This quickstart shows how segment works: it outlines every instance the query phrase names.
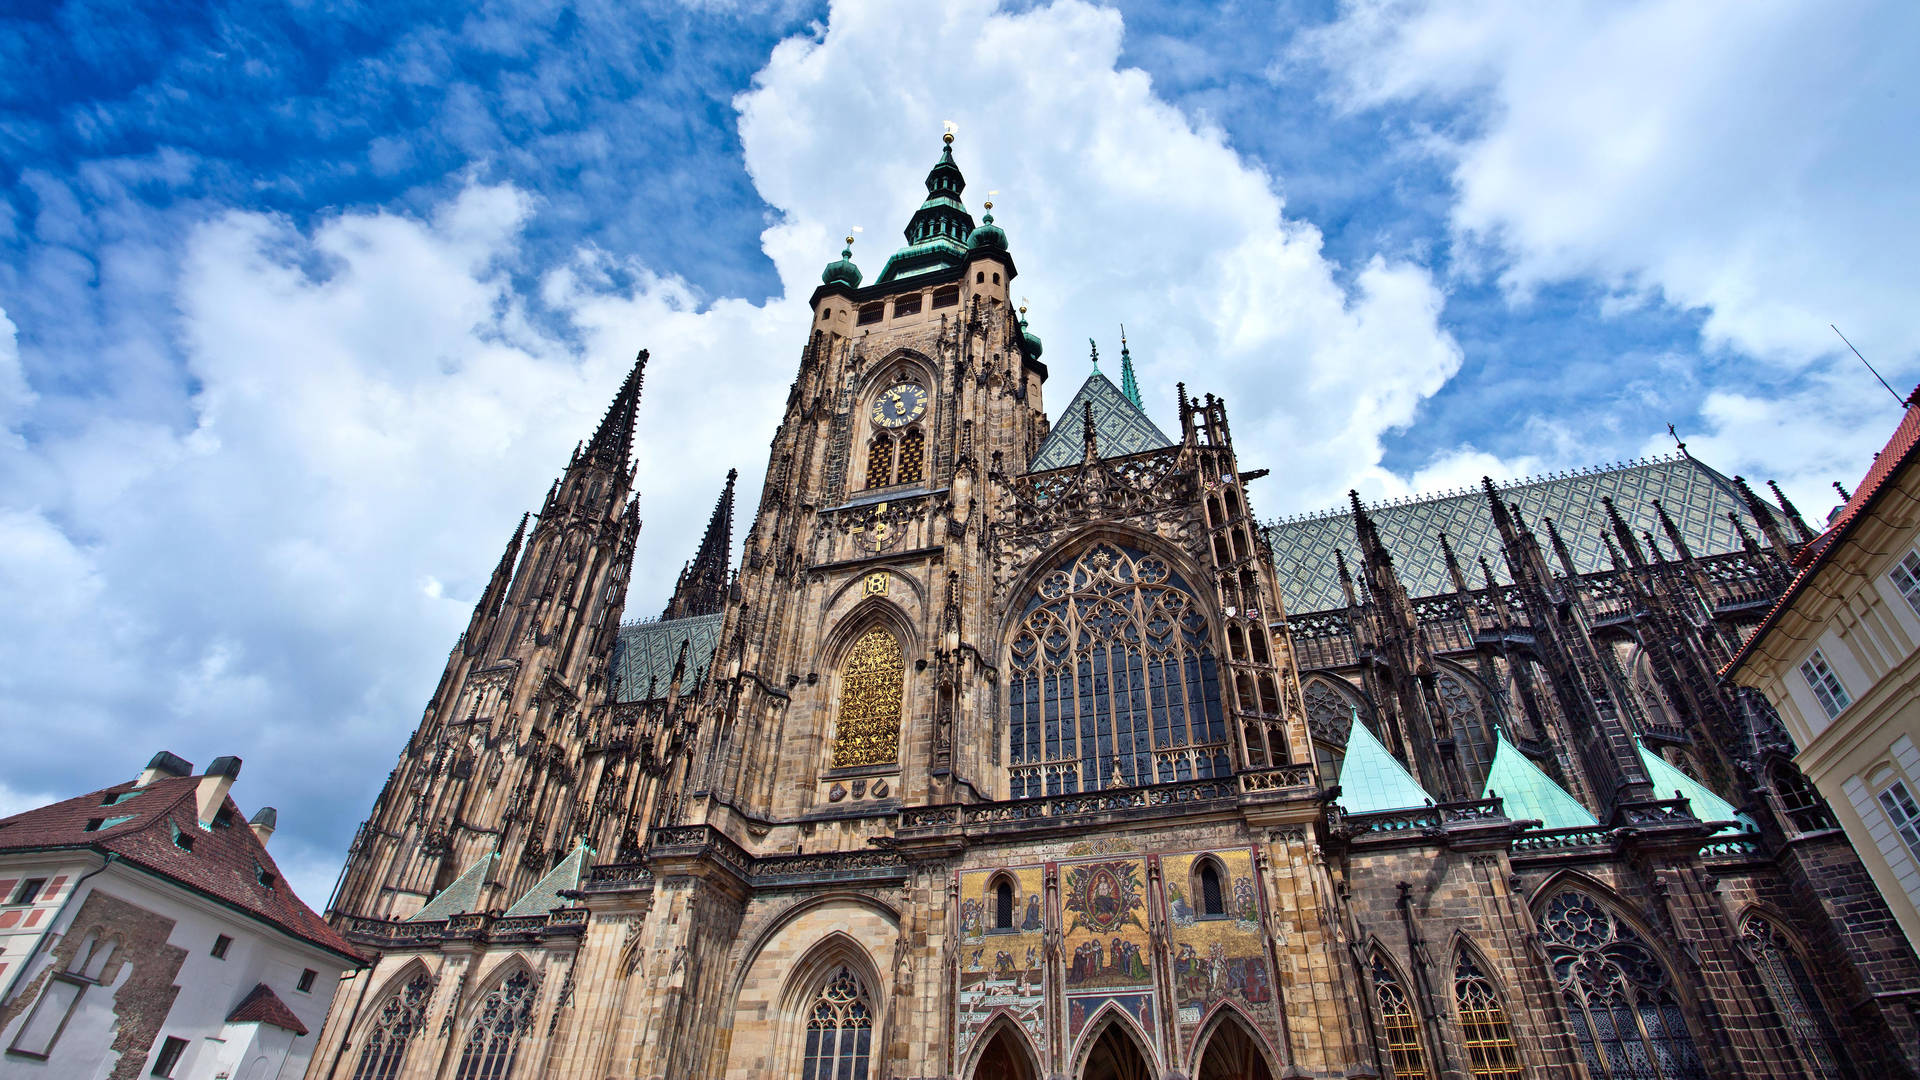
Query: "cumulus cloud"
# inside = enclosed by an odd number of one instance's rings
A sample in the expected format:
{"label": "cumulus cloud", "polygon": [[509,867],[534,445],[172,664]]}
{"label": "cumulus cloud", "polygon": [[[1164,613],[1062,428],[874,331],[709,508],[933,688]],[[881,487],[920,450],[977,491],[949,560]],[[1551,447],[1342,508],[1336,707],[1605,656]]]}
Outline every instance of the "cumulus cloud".
{"label": "cumulus cloud", "polygon": [[[0,715],[16,728],[57,718],[68,737],[28,745],[9,758],[4,773],[96,785],[104,760],[130,772],[162,745],[199,762],[232,752],[249,759],[237,796],[282,809],[277,851],[304,897],[321,903],[352,828],[417,719],[464,618],[521,510],[535,506],[574,442],[590,432],[638,346],[652,349],[637,452],[643,519],[630,613],[655,613],[696,540],[727,467],[740,467],[749,508],[809,321],[804,301],[849,223],[867,226],[857,258],[875,275],[921,195],[943,120],[954,120],[975,213],[992,189],[1055,373],[1048,397],[1057,410],[1086,374],[1086,336],[1114,358],[1124,320],[1153,413],[1171,428],[1174,382],[1226,396],[1244,460],[1276,470],[1257,497],[1264,513],[1331,504],[1349,484],[1392,495],[1406,484],[1380,467],[1381,440],[1459,367],[1460,351],[1437,323],[1443,296],[1422,266],[1377,258],[1341,276],[1311,225],[1288,217],[1271,177],[1236,153],[1220,130],[1191,121],[1156,97],[1148,77],[1119,63],[1124,29],[1116,13],[1069,0],[1009,15],[987,0],[960,0],[912,21],[885,4],[837,3],[824,33],[783,42],[736,106],[751,180],[775,214],[763,237],[781,295],[716,299],[626,253],[582,246],[557,265],[528,265],[537,196],[516,185],[469,180],[456,195],[418,212],[359,208],[306,221],[241,209],[209,216],[170,257],[183,423],[161,423],[168,409],[65,408],[70,421],[0,448],[7,492],[0,496],[0,638],[17,662],[0,671]],[[45,412],[0,349],[0,407],[27,424]]]}

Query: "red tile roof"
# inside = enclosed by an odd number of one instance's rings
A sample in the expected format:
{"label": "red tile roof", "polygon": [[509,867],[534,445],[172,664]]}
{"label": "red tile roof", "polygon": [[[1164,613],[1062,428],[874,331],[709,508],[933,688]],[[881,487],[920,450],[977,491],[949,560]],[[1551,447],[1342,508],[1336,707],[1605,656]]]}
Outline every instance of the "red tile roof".
{"label": "red tile roof", "polygon": [[[91,850],[107,854],[253,916],[293,936],[359,963],[363,959],[346,941],[294,894],[267,850],[255,836],[231,798],[225,799],[222,813],[229,824],[204,830],[199,826],[196,792],[201,777],[160,777],[125,801],[102,806],[107,796],[136,791],[133,780],[0,820],[0,853],[69,849]],[[92,832],[85,828],[90,819],[108,820],[128,815],[131,820]],[[174,840],[174,828],[194,838],[193,851],[183,850]]]}
{"label": "red tile roof", "polygon": [[1878,454],[1846,503],[1832,519],[1826,530],[1799,551],[1792,563],[1799,570],[1789,586],[1721,672],[1722,677],[1731,676],[1756,650],[1760,641],[1784,615],[1798,596],[1824,566],[1836,548],[1866,516],[1902,470],[1920,454],[1920,387],[1907,400],[1906,412],[1882,451]]}
{"label": "red tile roof", "polygon": [[287,1006],[266,983],[259,983],[226,1018],[227,1023],[257,1022],[274,1025],[293,1032],[300,1037],[307,1034],[308,1030]]}

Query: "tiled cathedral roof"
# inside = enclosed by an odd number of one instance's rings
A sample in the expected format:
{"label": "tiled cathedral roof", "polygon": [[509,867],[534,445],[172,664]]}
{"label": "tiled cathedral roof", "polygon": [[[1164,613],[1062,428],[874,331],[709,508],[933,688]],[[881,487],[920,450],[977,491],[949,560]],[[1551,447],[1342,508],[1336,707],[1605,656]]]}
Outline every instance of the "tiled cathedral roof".
{"label": "tiled cathedral roof", "polygon": [[[1546,543],[1542,519],[1552,517],[1580,572],[1589,573],[1613,568],[1601,536],[1610,527],[1600,498],[1609,496],[1636,533],[1650,531],[1670,558],[1667,538],[1649,502],[1659,499],[1697,557],[1741,551],[1741,540],[1726,514],[1736,512],[1751,530],[1757,525],[1730,479],[1690,456],[1676,455],[1499,484],[1506,501],[1519,505],[1526,521]],[[1453,591],[1437,534],[1446,532],[1474,586],[1480,583],[1474,557],[1485,554],[1499,581],[1509,580],[1499,538],[1483,493],[1476,489],[1370,505],[1368,510],[1394,560],[1395,568],[1409,596],[1429,596]],[[1356,545],[1351,514],[1345,507],[1279,520],[1266,529],[1287,610],[1295,615],[1343,607],[1344,600],[1334,563],[1335,549],[1353,553]]]}
{"label": "tiled cathedral roof", "polygon": [[617,635],[612,668],[618,683],[618,700],[623,703],[653,700],[664,696],[667,692],[682,643],[689,642],[687,665],[682,678],[682,694],[690,693],[707,674],[716,648],[723,618],[723,612],[668,620],[629,623],[621,626]]}
{"label": "tiled cathedral roof", "polygon": [[408,922],[424,922],[448,919],[452,916],[477,911],[487,868],[499,856],[495,853],[488,853],[480,857],[443,890],[432,898]]}
{"label": "tiled cathedral roof", "polygon": [[1137,405],[1099,371],[1094,370],[1063,412],[1029,465],[1029,472],[1041,472],[1081,463],[1084,455],[1084,416],[1088,403],[1092,404],[1098,455],[1102,458],[1113,458],[1171,446],[1172,442]]}
{"label": "tiled cathedral roof", "polygon": [[545,915],[554,909],[567,906],[568,901],[559,893],[577,888],[586,871],[588,859],[594,854],[583,838],[572,852],[531,888],[504,913],[506,918]]}

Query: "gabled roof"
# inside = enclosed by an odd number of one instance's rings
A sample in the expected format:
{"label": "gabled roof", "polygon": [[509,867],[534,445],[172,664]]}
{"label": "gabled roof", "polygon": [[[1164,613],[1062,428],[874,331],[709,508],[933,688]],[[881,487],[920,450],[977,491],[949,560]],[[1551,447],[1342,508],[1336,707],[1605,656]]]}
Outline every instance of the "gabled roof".
{"label": "gabled roof", "polygon": [[1676,793],[1689,801],[1692,814],[1702,822],[1735,821],[1740,823],[1720,831],[1758,831],[1757,825],[1745,815],[1740,813],[1727,801],[1693,778],[1688,776],[1640,744],[1639,754],[1655,790],[1655,799],[1673,798]]}
{"label": "gabled roof", "polygon": [[[360,963],[361,959],[352,946],[298,898],[229,796],[215,817],[227,824],[201,828],[196,792],[201,778],[162,776],[141,789],[130,781],[0,820],[0,853],[52,850],[90,850],[107,855],[252,916],[292,936]],[[174,841],[175,831],[192,838],[192,851],[183,848]],[[134,796],[111,806],[102,805],[109,797],[131,792]],[[88,832],[88,821],[102,818],[103,827]]]}
{"label": "gabled roof", "polygon": [[1556,829],[1598,826],[1598,821],[1586,807],[1556,783],[1515,747],[1501,733],[1496,736],[1496,750],[1482,793],[1483,799],[1498,795],[1502,800],[1505,814],[1511,821],[1539,820],[1545,829]]}
{"label": "gabled roof", "polygon": [[545,915],[556,908],[568,906],[568,901],[558,894],[577,888],[586,869],[588,859],[593,853],[583,839],[568,856],[558,864],[505,912],[505,917]]}
{"label": "gabled roof", "polygon": [[443,920],[455,915],[477,911],[487,868],[498,857],[497,853],[489,853],[479,858],[464,872],[407,921],[416,922]]}
{"label": "gabled roof", "polygon": [[299,1037],[308,1034],[308,1029],[266,983],[258,983],[253,989],[226,1018],[226,1023],[261,1023],[276,1026],[292,1032]]}
{"label": "gabled roof", "polygon": [[1338,780],[1341,793],[1337,802],[1350,815],[1390,810],[1422,808],[1435,801],[1401,764],[1384,747],[1355,714]]}
{"label": "gabled roof", "polygon": [[1842,508],[1834,515],[1825,531],[1799,551],[1794,560],[1799,572],[1721,673],[1729,676],[1743,664],[1832,556],[1833,551],[1866,517],[1892,483],[1920,453],[1920,387],[1907,400],[1907,409],[1882,451],[1875,456],[1867,472]]}
{"label": "gabled roof", "polygon": [[682,696],[691,692],[708,676],[724,616],[724,612],[676,619],[622,624],[617,634],[612,667],[617,682],[617,701],[627,703],[665,698],[682,643],[690,643],[681,689]]}
{"label": "gabled roof", "polygon": [[1060,416],[1029,465],[1029,472],[1041,472],[1078,464],[1084,459],[1084,424],[1086,405],[1092,403],[1097,451],[1101,458],[1114,458],[1172,446],[1172,442],[1137,405],[1098,370],[1092,372]]}
{"label": "gabled roof", "polygon": [[[1504,499],[1519,506],[1528,523],[1545,540],[1542,519],[1552,517],[1581,574],[1613,569],[1601,535],[1611,529],[1601,498],[1609,496],[1635,533],[1650,531],[1665,549],[1667,538],[1650,502],[1658,497],[1696,557],[1743,551],[1743,543],[1726,514],[1736,512],[1750,530],[1758,525],[1730,479],[1688,455],[1676,455],[1498,484]],[[1486,554],[1499,582],[1510,581],[1498,533],[1483,492],[1477,489],[1368,505],[1369,514],[1394,559],[1396,571],[1410,598],[1453,592],[1438,538],[1445,531],[1476,586],[1480,585],[1472,560]],[[1356,545],[1351,511],[1344,507],[1276,521],[1266,530],[1288,613],[1298,615],[1344,607],[1345,602],[1333,561],[1336,549],[1351,553]],[[1782,514],[1774,514],[1780,527],[1789,528]]]}

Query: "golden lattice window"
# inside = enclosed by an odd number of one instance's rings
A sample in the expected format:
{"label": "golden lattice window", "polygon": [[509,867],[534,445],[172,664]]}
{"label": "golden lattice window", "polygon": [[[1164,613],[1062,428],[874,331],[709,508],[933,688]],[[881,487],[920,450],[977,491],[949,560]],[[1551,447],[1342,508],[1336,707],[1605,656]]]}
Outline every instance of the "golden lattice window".
{"label": "golden lattice window", "polygon": [[895,482],[902,484],[919,483],[924,479],[925,435],[919,428],[912,428],[904,434],[899,445],[899,456]]}
{"label": "golden lattice window", "polygon": [[1371,964],[1376,996],[1382,1017],[1382,1034],[1395,1077],[1401,1080],[1426,1077],[1428,1073],[1419,1033],[1419,1025],[1396,972],[1381,955],[1375,953]]}
{"label": "golden lattice window", "polygon": [[1471,955],[1462,949],[1456,956],[1455,997],[1471,1076],[1476,1080],[1520,1080],[1523,1072],[1508,1017],[1492,984]]}
{"label": "golden lattice window", "polygon": [[897,758],[903,691],[904,665],[899,641],[888,631],[877,627],[869,630],[856,640],[841,670],[839,705],[832,752],[833,768],[893,763]]}
{"label": "golden lattice window", "polygon": [[894,440],[887,434],[883,432],[875,435],[869,443],[867,464],[866,487],[871,488],[888,486],[892,481],[894,451]]}

